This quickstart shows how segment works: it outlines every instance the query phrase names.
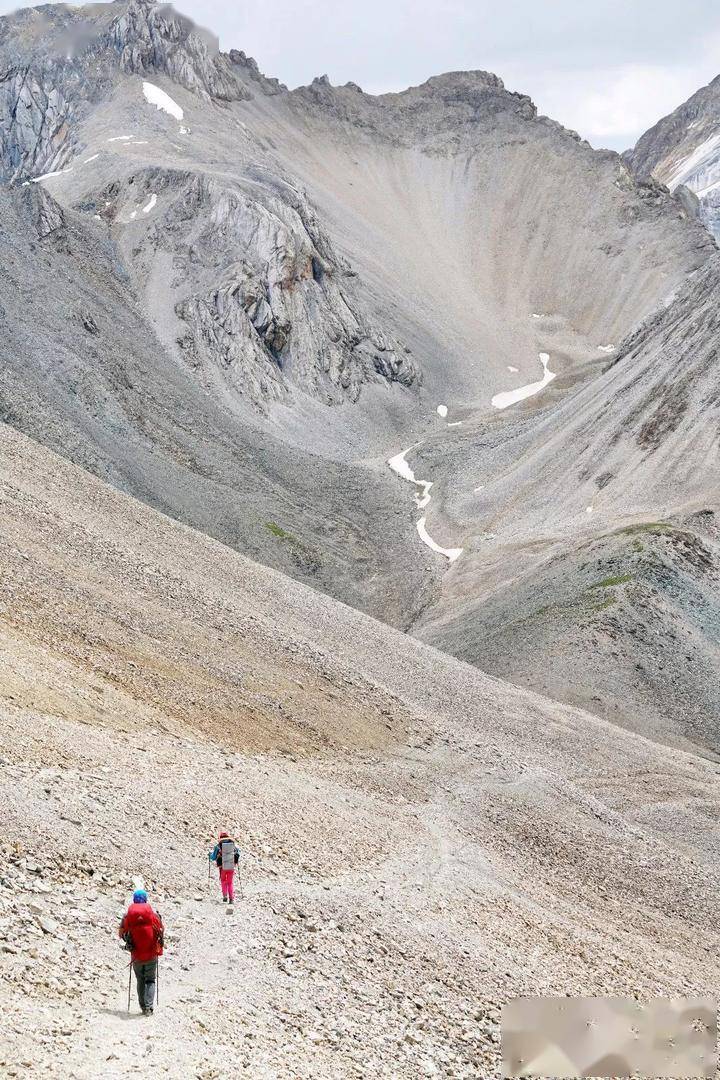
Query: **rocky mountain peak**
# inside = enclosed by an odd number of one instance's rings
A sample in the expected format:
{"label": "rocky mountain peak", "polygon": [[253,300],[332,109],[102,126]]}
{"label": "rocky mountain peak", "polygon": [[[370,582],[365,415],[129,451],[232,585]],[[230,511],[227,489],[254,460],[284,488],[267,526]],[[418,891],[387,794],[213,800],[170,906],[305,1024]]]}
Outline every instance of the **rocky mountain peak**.
{"label": "rocky mountain peak", "polygon": [[686,202],[694,196],[698,202],[700,218],[716,237],[720,237],[720,75],[643,134],[634,148],[626,152],[623,156],[636,175],[642,178],[653,177],[680,195]]}
{"label": "rocky mountain peak", "polygon": [[247,87],[247,59],[242,69],[236,60],[220,52],[217,38],[168,5],[149,0],[123,0],[115,3],[70,9],[63,5],[50,5],[0,19],[0,176],[10,179],[41,174],[63,168],[74,151],[74,131],[88,108],[109,95],[123,73],[142,75],[163,74],[196,95],[221,101],[246,100],[252,96]]}
{"label": "rocky mountain peak", "polygon": [[218,39],[211,33],[199,27],[168,4],[159,4],[152,0],[131,0],[111,23],[106,39],[119,55],[120,69],[133,74],[145,74],[151,72],[162,72],[191,91],[226,100],[247,99],[250,95],[239,80],[228,57],[220,53]]}

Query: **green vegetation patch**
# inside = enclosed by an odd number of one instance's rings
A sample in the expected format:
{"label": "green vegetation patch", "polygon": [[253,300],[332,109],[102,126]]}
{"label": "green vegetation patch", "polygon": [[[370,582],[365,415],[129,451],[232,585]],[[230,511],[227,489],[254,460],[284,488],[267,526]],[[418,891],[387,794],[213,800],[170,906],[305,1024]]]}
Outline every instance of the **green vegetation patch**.
{"label": "green vegetation patch", "polygon": [[642,533],[661,534],[674,531],[674,527],[666,522],[647,522],[628,526],[618,531],[622,534],[631,535]]}
{"label": "green vegetation patch", "polygon": [[633,579],[631,574],[610,576],[590,587],[593,589],[608,588],[626,583]]}
{"label": "green vegetation patch", "polygon": [[280,539],[285,540],[291,543],[299,543],[296,537],[289,533],[276,523],[274,522],[266,522],[265,524],[267,529],[275,536]]}
{"label": "green vegetation patch", "polygon": [[611,593],[606,597],[598,601],[591,604],[591,609],[593,613],[598,613],[614,605],[617,601],[616,595]]}

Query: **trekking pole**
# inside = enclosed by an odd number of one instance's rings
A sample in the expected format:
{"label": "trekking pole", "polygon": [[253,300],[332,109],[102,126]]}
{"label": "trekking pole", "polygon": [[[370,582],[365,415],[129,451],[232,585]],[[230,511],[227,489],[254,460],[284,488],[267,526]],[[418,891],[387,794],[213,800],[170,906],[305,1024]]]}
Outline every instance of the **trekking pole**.
{"label": "trekking pole", "polygon": [[129,1014],[130,1012],[131,988],[132,972],[132,961],[130,961],[128,965],[129,974],[128,987],[128,997],[127,1010]]}
{"label": "trekking pole", "polygon": [[156,998],[158,1007],[160,1003],[160,990],[159,967],[159,956],[157,957],[156,976]]}

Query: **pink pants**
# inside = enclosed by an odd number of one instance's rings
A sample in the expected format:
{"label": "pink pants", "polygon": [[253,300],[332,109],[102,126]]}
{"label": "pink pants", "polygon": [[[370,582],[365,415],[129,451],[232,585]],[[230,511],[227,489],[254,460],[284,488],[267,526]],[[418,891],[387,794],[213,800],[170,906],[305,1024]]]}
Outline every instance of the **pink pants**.
{"label": "pink pants", "polygon": [[225,870],[221,869],[220,872],[220,880],[223,897],[227,897],[232,900],[234,897],[234,869]]}

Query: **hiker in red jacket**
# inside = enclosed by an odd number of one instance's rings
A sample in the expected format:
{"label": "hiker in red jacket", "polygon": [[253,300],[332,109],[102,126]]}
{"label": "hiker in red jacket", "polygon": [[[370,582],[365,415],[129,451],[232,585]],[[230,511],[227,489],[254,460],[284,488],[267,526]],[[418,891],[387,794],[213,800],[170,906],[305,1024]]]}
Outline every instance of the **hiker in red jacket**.
{"label": "hiker in red jacket", "polygon": [[131,961],[136,977],[138,999],[143,1015],[152,1015],[156,988],[158,958],[163,952],[163,939],[164,929],[162,920],[149,904],[146,891],[141,889],[135,891],[132,903],[129,907],[120,925],[119,934],[131,952]]}

